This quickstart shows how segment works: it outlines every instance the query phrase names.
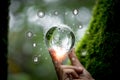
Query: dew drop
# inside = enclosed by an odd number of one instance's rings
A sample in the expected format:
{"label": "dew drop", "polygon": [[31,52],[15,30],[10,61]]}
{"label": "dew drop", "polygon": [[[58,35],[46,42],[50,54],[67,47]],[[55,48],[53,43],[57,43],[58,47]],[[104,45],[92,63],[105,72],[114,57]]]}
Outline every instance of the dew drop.
{"label": "dew drop", "polygon": [[57,16],[59,14],[58,11],[55,11],[54,14],[55,15]]}
{"label": "dew drop", "polygon": [[37,13],[38,17],[43,18],[45,16],[45,12],[41,11],[40,11]]}
{"label": "dew drop", "polygon": [[33,47],[36,47],[36,43],[33,43]]}
{"label": "dew drop", "polygon": [[34,34],[30,31],[28,31],[26,35],[27,35],[28,38],[31,38],[33,35]]}
{"label": "dew drop", "polygon": [[38,62],[38,57],[34,57],[34,62]]}
{"label": "dew drop", "polygon": [[74,9],[73,13],[74,15],[78,15],[78,10],[76,9]]}
{"label": "dew drop", "polygon": [[82,27],[82,25],[79,25],[78,28],[81,29]]}

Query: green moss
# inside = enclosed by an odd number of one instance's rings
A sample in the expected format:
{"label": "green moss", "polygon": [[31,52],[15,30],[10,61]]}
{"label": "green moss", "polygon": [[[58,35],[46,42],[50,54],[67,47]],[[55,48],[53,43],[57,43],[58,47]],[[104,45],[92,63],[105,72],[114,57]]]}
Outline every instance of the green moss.
{"label": "green moss", "polygon": [[[113,28],[114,25],[113,20],[114,22],[113,16],[115,16],[114,11],[113,12],[114,8],[115,1],[113,0],[97,0],[93,10],[93,16],[89,25],[88,29],[85,34],[81,41],[79,42],[76,48],[76,54],[81,62],[87,69],[92,75],[96,80],[108,80],[112,74],[112,68],[111,70],[112,63],[111,65],[113,54],[114,48],[110,45],[114,45],[113,41],[114,43],[119,42],[120,39],[116,39],[114,40],[112,35],[114,34],[110,28]],[[82,50],[85,50],[87,52],[86,56],[83,57],[82,54]],[[113,78],[109,79],[111,80]]]}

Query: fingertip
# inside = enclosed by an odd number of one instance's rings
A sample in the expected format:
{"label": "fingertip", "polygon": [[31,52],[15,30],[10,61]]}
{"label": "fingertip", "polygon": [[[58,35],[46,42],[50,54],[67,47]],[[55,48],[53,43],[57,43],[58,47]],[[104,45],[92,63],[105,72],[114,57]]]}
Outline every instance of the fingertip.
{"label": "fingertip", "polygon": [[76,66],[80,63],[79,62],[75,53],[75,50],[76,49],[72,48],[68,55],[72,65],[75,66]]}
{"label": "fingertip", "polygon": [[69,51],[74,52],[75,52],[75,48],[73,48]]}
{"label": "fingertip", "polygon": [[53,50],[50,48],[48,48],[48,51],[51,52]]}
{"label": "fingertip", "polygon": [[71,58],[71,57],[75,56],[75,50],[76,49],[72,48],[69,53],[69,57]]}
{"label": "fingertip", "polygon": [[76,67],[77,74],[78,73],[80,74],[83,73],[83,68],[81,67]]}
{"label": "fingertip", "polygon": [[50,54],[54,54],[56,52],[51,48],[48,49],[48,50]]}

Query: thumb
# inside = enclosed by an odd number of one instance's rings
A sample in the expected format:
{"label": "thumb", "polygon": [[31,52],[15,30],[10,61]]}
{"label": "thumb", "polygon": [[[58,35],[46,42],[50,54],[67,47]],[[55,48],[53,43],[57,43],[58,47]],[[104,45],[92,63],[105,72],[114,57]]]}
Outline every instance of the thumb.
{"label": "thumb", "polygon": [[74,66],[83,67],[83,66],[78,59],[75,53],[75,49],[73,48],[72,48],[68,55],[70,59],[72,65]]}

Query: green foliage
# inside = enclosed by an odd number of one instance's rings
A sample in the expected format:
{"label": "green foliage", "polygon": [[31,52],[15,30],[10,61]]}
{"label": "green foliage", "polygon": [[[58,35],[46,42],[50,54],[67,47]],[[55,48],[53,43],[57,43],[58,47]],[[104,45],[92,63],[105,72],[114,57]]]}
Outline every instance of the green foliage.
{"label": "green foliage", "polygon": [[[81,62],[87,69],[92,75],[96,80],[100,80],[104,79],[107,80],[110,78],[108,77],[112,75],[111,66],[113,65],[111,64],[112,60],[111,59],[113,55],[112,51],[113,51],[112,41],[114,42],[114,41],[111,36],[112,35],[110,31],[109,32],[108,27],[113,27],[113,25],[109,25],[110,22],[112,24],[113,8],[115,2],[112,0],[97,0],[93,10],[93,16],[89,25],[89,27],[84,36],[82,40],[80,41],[79,42],[76,49],[76,53],[78,57]],[[82,54],[83,52],[84,49],[86,51],[86,55],[83,56]]]}

